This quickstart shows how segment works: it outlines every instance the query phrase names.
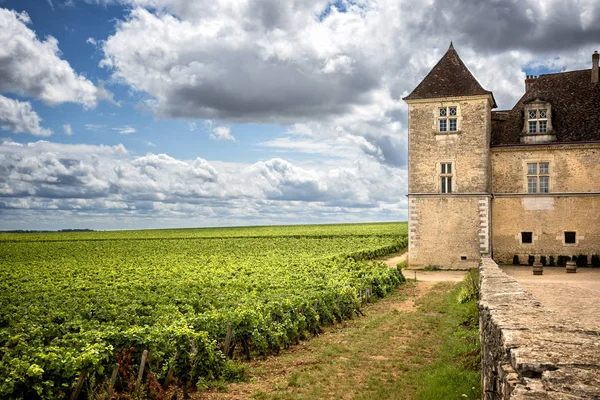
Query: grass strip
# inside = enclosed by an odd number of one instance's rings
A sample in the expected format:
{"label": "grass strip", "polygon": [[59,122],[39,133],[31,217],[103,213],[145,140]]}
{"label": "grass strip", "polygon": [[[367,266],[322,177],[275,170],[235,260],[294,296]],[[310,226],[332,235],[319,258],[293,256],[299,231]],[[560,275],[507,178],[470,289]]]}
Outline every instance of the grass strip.
{"label": "grass strip", "polygon": [[331,327],[324,334],[280,355],[250,365],[250,382],[230,385],[227,392],[204,393],[201,398],[218,399],[244,398],[267,399],[410,399],[480,399],[480,349],[478,331],[478,314],[476,304],[476,292],[469,296],[469,291],[476,290],[472,284],[447,282],[435,284],[428,282],[409,283],[392,293],[389,297],[367,307],[367,316]]}

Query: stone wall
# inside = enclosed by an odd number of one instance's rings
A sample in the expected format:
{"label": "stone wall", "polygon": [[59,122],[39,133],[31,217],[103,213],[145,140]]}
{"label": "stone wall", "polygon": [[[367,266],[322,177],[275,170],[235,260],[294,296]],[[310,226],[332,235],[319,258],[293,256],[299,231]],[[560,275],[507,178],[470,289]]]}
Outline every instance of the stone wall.
{"label": "stone wall", "polygon": [[[493,258],[498,262],[511,263],[514,255],[518,255],[522,263],[526,262],[529,255],[557,257],[561,255],[569,256],[582,254],[587,255],[600,254],[600,173],[598,169],[600,162],[600,143],[575,143],[573,144],[495,147],[491,149],[492,157],[492,184],[494,197],[492,207],[492,230]],[[527,162],[549,162],[550,192],[546,194],[527,194]],[[576,232],[577,243],[573,244],[564,243],[564,235],[565,231]],[[533,240],[531,244],[521,242],[521,232],[533,232]]]}
{"label": "stone wall", "polygon": [[[542,256],[554,256],[556,260],[559,255],[571,256],[582,254],[587,255],[590,263],[592,254],[600,254],[600,196],[582,196],[516,197],[497,197],[493,199],[492,218],[494,222],[492,226],[493,258],[500,263],[511,264],[514,255],[518,255],[521,263],[526,263],[529,255]],[[571,231],[576,232],[576,244],[565,243],[564,231]],[[532,243],[521,243],[521,232],[533,232]]]}
{"label": "stone wall", "polygon": [[[482,254],[490,254],[490,206],[491,167],[489,146],[491,130],[491,96],[485,95],[407,101],[409,108],[409,254],[409,268],[421,268],[431,265],[446,268],[477,268]],[[439,107],[457,107],[457,132],[438,132]],[[441,194],[441,163],[452,163],[452,194]]]}
{"label": "stone wall", "polygon": [[[453,193],[489,193],[490,181],[490,154],[489,149],[491,126],[491,108],[489,96],[465,97],[409,101],[409,141],[408,146],[409,166],[409,194],[425,193],[430,194],[440,194],[439,174],[440,170],[440,162],[452,162],[454,167]],[[457,133],[439,133],[437,128],[439,107],[457,106]]]}
{"label": "stone wall", "polygon": [[526,146],[512,146],[492,147],[492,190],[495,195],[502,194],[527,194],[527,162],[549,162],[550,194],[557,193],[600,193],[600,183],[598,167],[600,163],[600,143],[573,143],[571,144],[562,144]]}
{"label": "stone wall", "polygon": [[458,269],[477,268],[481,258],[481,253],[489,253],[488,232],[489,227],[488,218],[489,197],[461,196],[409,196],[409,254],[408,263],[410,268],[423,268],[429,266]]}
{"label": "stone wall", "polygon": [[503,273],[492,259],[483,258],[480,267],[480,298],[479,303],[482,352],[482,398],[487,400],[506,399],[600,399],[600,328],[592,331],[579,327],[576,320],[563,320],[554,312],[544,307],[531,295],[524,291],[514,279]]}

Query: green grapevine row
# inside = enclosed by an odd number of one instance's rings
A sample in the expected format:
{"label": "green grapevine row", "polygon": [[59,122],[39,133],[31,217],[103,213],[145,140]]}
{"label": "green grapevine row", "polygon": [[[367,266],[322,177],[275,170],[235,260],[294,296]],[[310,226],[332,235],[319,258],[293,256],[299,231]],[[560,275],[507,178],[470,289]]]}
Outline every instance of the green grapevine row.
{"label": "green grapevine row", "polygon": [[[365,290],[382,297],[403,280],[401,273],[384,264],[364,261],[399,251],[406,246],[406,235],[366,235],[362,225],[350,225],[328,237],[323,237],[322,226],[302,227],[302,235],[290,235],[289,227],[283,227],[281,236],[276,235],[277,228],[269,227],[270,235],[252,234],[244,227],[241,235],[230,229],[222,238],[188,236],[176,241],[171,230],[162,239],[157,232],[143,240],[130,232],[110,232],[115,237],[102,240],[79,239],[77,233],[70,233],[72,240],[46,241],[43,234],[35,234],[30,241],[0,241],[0,398],[68,398],[82,370],[87,372],[88,391],[93,391],[110,376],[116,353],[131,348],[133,360],[139,361],[144,348],[150,351],[148,368],[158,380],[164,380],[169,371],[182,382],[195,383],[199,380],[227,379],[232,364],[223,355],[223,344],[230,326],[236,358],[245,353],[265,354],[278,351],[319,330],[321,326],[353,317],[363,302]],[[404,234],[406,224],[396,224],[397,230]]]}

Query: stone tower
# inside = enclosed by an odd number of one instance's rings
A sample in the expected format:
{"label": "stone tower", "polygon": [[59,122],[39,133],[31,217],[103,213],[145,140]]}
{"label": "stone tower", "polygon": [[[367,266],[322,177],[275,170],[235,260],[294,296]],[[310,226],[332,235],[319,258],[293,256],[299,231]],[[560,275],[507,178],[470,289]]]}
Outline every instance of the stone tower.
{"label": "stone tower", "polygon": [[483,89],[464,64],[451,44],[447,52],[409,96],[404,98],[408,105],[409,113],[408,119],[409,155],[408,171],[409,179],[409,264],[411,268],[421,268],[430,265],[445,268],[476,268],[482,255],[490,254],[490,235],[491,167],[490,156],[491,110],[496,107],[492,92]]}

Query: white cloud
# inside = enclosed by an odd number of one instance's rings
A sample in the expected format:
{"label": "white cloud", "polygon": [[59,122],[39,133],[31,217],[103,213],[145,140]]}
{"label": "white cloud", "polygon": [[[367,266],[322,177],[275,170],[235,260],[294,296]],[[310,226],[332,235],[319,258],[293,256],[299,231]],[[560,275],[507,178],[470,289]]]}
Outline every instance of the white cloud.
{"label": "white cloud", "polygon": [[85,124],[85,128],[88,130],[95,131],[106,128],[106,126],[102,124]]}
{"label": "white cloud", "polygon": [[[31,215],[44,217],[43,210],[51,208],[73,220],[113,220],[107,215],[118,215],[119,220],[179,225],[233,224],[358,219],[405,218],[407,107],[401,98],[409,93],[441,57],[452,39],[463,60],[486,89],[492,90],[501,108],[511,107],[523,92],[524,67],[535,70],[590,68],[590,56],[600,37],[600,8],[595,0],[535,0],[482,2],[476,6],[468,0],[388,1],[367,0],[335,2],[327,0],[215,0],[210,2],[179,0],[89,0],[93,3],[117,2],[131,7],[124,19],[116,24],[113,36],[96,40],[105,55],[102,64],[111,73],[113,81],[127,85],[134,98],[142,99],[140,106],[160,118],[189,118],[189,130],[197,129],[196,120],[205,120],[204,130],[216,140],[234,140],[228,127],[235,123],[276,123],[290,126],[285,136],[263,142],[258,149],[276,150],[281,157],[248,165],[202,160],[178,160],[158,153],[137,157],[104,148],[79,148],[43,143],[22,147],[8,143],[1,147],[0,185],[15,191],[0,200],[0,209],[9,207],[14,218],[22,217],[18,210],[29,208]],[[27,14],[10,13],[4,38],[16,38],[27,44],[21,65],[9,64],[10,75],[0,83],[13,85],[10,90],[50,102],[74,101],[91,107],[101,98],[90,81],[74,72],[60,56],[56,39],[38,40],[27,26],[31,22]],[[311,152],[320,155],[319,162],[305,160]],[[302,152],[301,161],[282,159]],[[89,124],[86,129],[112,129],[106,126]],[[70,90],[44,90],[45,84]],[[52,98],[58,93],[68,100]]]}
{"label": "white cloud", "polygon": [[[451,38],[465,62],[485,88],[493,91],[501,108],[511,107],[523,92],[524,67],[589,68],[590,56],[600,34],[600,25],[590,22],[600,18],[600,7],[593,1],[542,1],[534,0],[485,2],[476,8],[467,0],[393,1],[360,0],[335,3],[325,0],[277,0],[191,2],[183,0],[120,0],[132,6],[130,14],[116,25],[116,32],[103,43],[104,59],[102,64],[112,72],[112,77],[148,97],[143,105],[160,118],[212,119],[222,121],[290,124],[324,140],[354,137],[355,146],[371,157],[392,166],[405,163],[407,114],[402,98],[413,89],[445,52]],[[528,12],[533,12],[535,21],[529,21]]]}
{"label": "white cloud", "polygon": [[153,144],[155,143],[148,141],[143,142],[149,147],[156,147],[156,144]]}
{"label": "white cloud", "polygon": [[188,125],[188,129],[191,131],[195,131],[197,128],[197,123],[195,122],[189,122]]}
{"label": "white cloud", "polygon": [[121,134],[124,135],[126,135],[131,134],[136,132],[136,129],[132,127],[129,125],[124,125],[124,126],[113,128],[111,129],[117,131]]}
{"label": "white cloud", "polygon": [[144,226],[144,217],[152,215],[152,226],[164,226],[166,220],[180,226],[216,224],[256,223],[306,221],[330,221],[370,219],[402,219],[405,215],[405,171],[387,167],[373,161],[348,162],[346,167],[300,167],[283,159],[277,158],[252,164],[212,162],[199,158],[188,160],[176,159],[164,154],[149,154],[139,157],[131,156],[123,146],[69,145],[41,141],[36,143],[20,144],[6,141],[0,145],[0,213],[10,208],[10,215],[19,215],[29,226],[42,224],[43,220],[68,215],[70,220],[92,221],[112,221],[123,218],[131,219],[132,226]]}
{"label": "white cloud", "polygon": [[0,8],[0,93],[13,93],[23,96],[29,96],[51,105],[67,102],[72,102],[81,104],[87,108],[95,107],[100,100],[111,100],[111,94],[101,87],[95,85],[82,75],[77,74],[66,60],[61,59],[57,40],[53,36],[48,36],[42,41],[37,38],[35,32],[26,25],[32,23],[29,15],[24,12],[20,13]]}
{"label": "white cloud", "polygon": [[211,139],[219,141],[223,141],[225,140],[232,141],[236,141],[235,137],[231,135],[231,131],[229,127],[223,126],[218,126],[212,129],[212,133],[210,135]]}
{"label": "white cloud", "polygon": [[64,124],[63,126],[64,134],[68,136],[71,136],[73,133],[72,128],[70,124]]}
{"label": "white cloud", "polygon": [[15,133],[27,133],[39,136],[49,136],[53,133],[51,129],[42,128],[40,124],[42,120],[34,110],[29,102],[23,102],[0,95],[0,128]]}
{"label": "white cloud", "polygon": [[93,38],[92,37],[88,37],[88,40],[87,38],[86,43],[88,43],[94,46],[98,45],[97,44],[97,41]]}

